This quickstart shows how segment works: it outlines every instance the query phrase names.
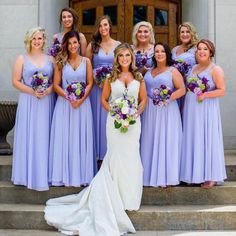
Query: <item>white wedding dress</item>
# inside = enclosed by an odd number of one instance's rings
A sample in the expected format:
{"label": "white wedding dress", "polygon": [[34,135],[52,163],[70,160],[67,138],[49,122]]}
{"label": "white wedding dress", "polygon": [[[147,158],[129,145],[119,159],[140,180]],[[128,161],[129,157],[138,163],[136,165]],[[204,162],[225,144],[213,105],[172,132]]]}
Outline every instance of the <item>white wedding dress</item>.
{"label": "white wedding dress", "polygon": [[[53,226],[63,233],[69,235],[92,236],[119,236],[128,232],[135,233],[135,230],[125,210],[138,210],[140,206],[142,193],[143,170],[140,157],[139,148],[139,141],[141,129],[140,118],[138,117],[135,124],[130,126],[127,133],[121,133],[120,130],[114,128],[114,119],[108,114],[107,123],[107,152],[99,171],[92,181],[90,185],[79,193],[58,198],[48,200],[46,204],[45,213],[45,218],[48,224]],[[117,79],[115,82],[111,83],[111,97],[114,99],[121,97],[126,89],[124,83]],[[139,88],[140,84],[137,80],[132,80],[128,86],[127,94],[133,96],[138,99]]]}

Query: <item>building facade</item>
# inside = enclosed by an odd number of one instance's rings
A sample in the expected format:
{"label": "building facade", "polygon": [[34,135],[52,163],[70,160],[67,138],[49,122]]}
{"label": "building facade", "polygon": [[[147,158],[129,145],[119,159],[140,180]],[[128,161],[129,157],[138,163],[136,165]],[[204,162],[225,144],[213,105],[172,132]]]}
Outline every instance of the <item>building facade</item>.
{"label": "building facade", "polygon": [[[216,53],[215,62],[224,69],[227,87],[227,93],[225,97],[221,98],[221,109],[225,149],[236,149],[236,95],[236,70],[234,70],[234,62],[236,59],[236,51],[234,48],[236,33],[236,0],[141,0],[113,0],[112,3],[108,0],[49,0],[0,0],[0,20],[1,24],[0,39],[0,53],[1,57],[0,64],[0,100],[12,100],[17,101],[18,97],[18,92],[11,86],[11,78],[12,66],[18,54],[24,53],[24,37],[25,33],[28,29],[39,25],[45,28],[48,34],[48,42],[50,42],[53,34],[60,30],[59,21],[59,13],[62,8],[67,6],[71,6],[79,13],[81,30],[89,40],[93,31],[93,27],[95,19],[104,14],[110,14],[114,23],[113,32],[113,36],[119,40],[130,42],[132,29],[133,25],[140,20],[148,20],[153,24],[157,41],[163,41],[168,43],[172,48],[177,42],[177,25],[182,21],[190,21],[196,26],[200,38],[207,38],[213,41],[216,46]],[[12,133],[9,138],[12,143]]]}

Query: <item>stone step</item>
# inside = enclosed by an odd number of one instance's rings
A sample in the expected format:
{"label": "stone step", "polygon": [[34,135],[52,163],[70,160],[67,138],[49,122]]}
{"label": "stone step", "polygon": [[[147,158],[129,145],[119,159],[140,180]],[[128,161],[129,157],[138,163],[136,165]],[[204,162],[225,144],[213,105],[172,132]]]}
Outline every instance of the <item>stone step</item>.
{"label": "stone step", "polygon": [[[136,235],[132,234],[128,234],[130,235],[139,236],[200,236],[198,235],[205,236],[236,236],[236,231],[215,231],[211,230],[213,231],[137,231]],[[62,236],[63,234],[54,231],[44,230],[0,230],[0,236]]]}
{"label": "stone step", "polygon": [[[198,186],[183,186],[171,187],[166,189],[149,187],[144,187],[142,202],[143,205],[209,205],[236,204],[236,182],[225,182],[224,186],[217,186],[210,189],[203,189]],[[15,203],[38,204],[44,204],[49,198],[53,198],[75,193],[77,193],[82,190],[82,188],[64,187],[51,187],[49,191],[37,192],[39,191],[30,190],[25,187],[21,186],[15,186],[8,182],[0,182],[0,203]]]}
{"label": "stone step", "polygon": [[[236,181],[236,150],[225,150],[226,169],[227,173],[227,180],[230,181]],[[0,181],[10,181],[11,177],[12,163],[12,156],[0,156]]]}
{"label": "stone step", "polygon": [[[141,231],[174,230],[182,230],[186,231],[191,230],[236,230],[236,205],[230,205],[224,206],[220,205],[192,206],[180,205],[182,206],[142,206],[138,212],[128,212],[128,214],[134,224],[136,230]],[[16,204],[0,204],[0,229],[25,229],[52,230],[53,228],[47,225],[44,219],[44,205]]]}

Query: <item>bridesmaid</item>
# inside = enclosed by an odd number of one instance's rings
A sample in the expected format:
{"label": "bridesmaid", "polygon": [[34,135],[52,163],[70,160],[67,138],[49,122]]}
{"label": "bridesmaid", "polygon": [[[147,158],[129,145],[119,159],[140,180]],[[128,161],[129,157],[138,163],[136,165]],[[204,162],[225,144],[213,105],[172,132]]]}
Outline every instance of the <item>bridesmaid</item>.
{"label": "bridesmaid", "polygon": [[[53,58],[46,55],[43,51],[46,38],[44,29],[39,27],[30,29],[26,34],[25,39],[26,54],[18,56],[13,69],[13,86],[19,90],[20,92],[16,117],[14,137],[12,180],[14,184],[27,186],[27,188],[42,191],[48,190],[48,168],[49,146],[51,122],[55,99],[52,88],[53,64]],[[44,78],[44,85],[40,86],[42,80],[40,78]]]}
{"label": "bridesmaid", "polygon": [[140,21],[142,22],[137,23],[134,27],[132,35],[132,41],[133,45],[132,46],[134,50],[136,57],[136,65],[139,69],[140,72],[144,75],[147,71],[148,69],[152,67],[152,58],[154,54],[154,48],[155,40],[154,33],[152,25],[148,22],[144,21]]}
{"label": "bridesmaid", "polygon": [[63,31],[55,34],[53,37],[53,41],[54,43],[57,39],[59,43],[62,43],[62,40],[65,34],[66,33],[72,30],[77,31],[79,32],[80,41],[80,48],[79,48],[81,56],[85,56],[87,46],[87,42],[85,37],[83,33],[80,32],[79,31],[78,22],[78,17],[77,13],[74,9],[70,8],[63,8],[60,13],[60,25],[64,26],[63,27]]}
{"label": "bridesmaid", "polygon": [[[224,74],[221,68],[213,63],[211,59],[214,57],[215,51],[215,47],[211,41],[202,39],[197,45],[196,57],[199,64],[195,65],[192,69],[188,77],[187,86],[189,91],[186,96],[183,117],[183,144],[182,149],[181,172],[180,176],[181,180],[187,183],[192,183],[196,184],[203,183],[202,187],[207,188],[211,188],[218,182],[222,182],[226,177],[222,132],[221,123],[219,101],[219,97],[225,95],[225,85]],[[198,91],[198,96],[191,90],[196,92],[197,87],[191,80],[191,78],[197,78],[201,83],[205,84],[206,89],[201,92]]]}
{"label": "bridesmaid", "polygon": [[[148,104],[142,116],[141,150],[141,156],[144,169],[144,186],[159,186],[164,187],[179,184],[179,174],[181,150],[182,132],[182,127],[180,114],[177,102],[176,100],[185,94],[185,86],[181,75],[177,69],[172,66],[171,52],[167,44],[157,43],[154,48],[154,52],[153,61],[154,67],[145,74],[144,78],[147,88]],[[167,97],[166,101],[156,97],[152,97],[156,94],[157,89],[161,89],[161,88],[169,90],[169,98]]]}
{"label": "bridesmaid", "polygon": [[[111,70],[113,65],[114,55],[114,49],[121,43],[111,38],[112,23],[109,16],[105,15],[98,19],[92,39],[88,46],[86,56],[92,61],[94,77],[94,81],[95,83],[91,93],[91,100],[93,115],[93,121],[95,129],[95,138],[96,152],[96,156],[98,160],[103,160],[106,153],[107,148],[106,131],[106,125],[107,113],[100,103],[103,84],[105,78],[104,76],[102,82],[101,75],[101,71],[104,70],[106,75],[110,74],[109,70]],[[109,68],[108,70],[105,68]]]}
{"label": "bridesmaid", "polygon": [[[90,101],[88,97],[93,84],[91,63],[88,59],[79,55],[78,50],[80,43],[79,33],[75,31],[70,31],[64,35],[62,45],[62,53],[58,56],[57,63],[54,73],[54,88],[58,96],[54,111],[52,124],[50,146],[50,157],[49,168],[50,184],[57,186],[79,186],[89,184],[95,174],[93,142],[93,135],[92,114]],[[65,88],[74,82],[86,83],[86,89],[80,91],[76,90],[77,95],[85,93],[84,95],[76,99],[69,98]]]}
{"label": "bridesmaid", "polygon": [[[198,36],[195,28],[190,22],[186,22],[178,26],[179,41],[180,39],[181,44],[173,48],[172,53],[172,58],[174,61],[174,66],[180,71],[185,81],[188,73],[196,63],[195,57],[196,45],[199,40],[198,41]],[[182,114],[184,102],[184,96],[178,100],[181,112]]]}

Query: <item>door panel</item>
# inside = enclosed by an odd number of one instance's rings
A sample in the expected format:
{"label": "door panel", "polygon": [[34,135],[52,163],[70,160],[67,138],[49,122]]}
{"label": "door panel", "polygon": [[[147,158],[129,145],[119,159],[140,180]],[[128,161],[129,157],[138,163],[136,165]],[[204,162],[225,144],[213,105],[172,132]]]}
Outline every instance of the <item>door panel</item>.
{"label": "door panel", "polygon": [[[153,26],[155,33],[155,37],[156,41],[161,41],[170,45],[170,47],[174,47],[177,43],[177,27],[180,22],[180,8],[181,0],[111,0],[71,0],[70,5],[77,11],[79,15],[79,19],[80,29],[85,35],[88,41],[91,41],[91,36],[94,30],[94,22],[92,25],[91,22],[103,15],[106,10],[113,9],[113,15],[115,11],[117,15],[117,24],[112,26],[112,37],[122,42],[126,42],[131,43],[132,39],[132,35],[133,27],[135,22],[140,20],[146,20],[150,22]],[[86,24],[86,18],[88,22],[89,20],[90,25]],[[116,8],[114,11],[114,6]]]}

